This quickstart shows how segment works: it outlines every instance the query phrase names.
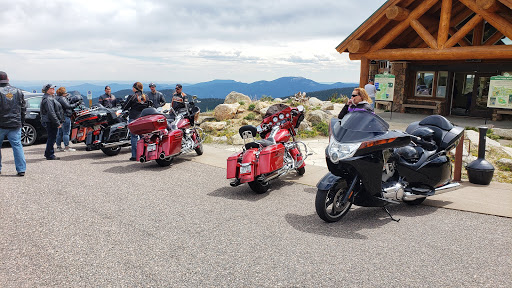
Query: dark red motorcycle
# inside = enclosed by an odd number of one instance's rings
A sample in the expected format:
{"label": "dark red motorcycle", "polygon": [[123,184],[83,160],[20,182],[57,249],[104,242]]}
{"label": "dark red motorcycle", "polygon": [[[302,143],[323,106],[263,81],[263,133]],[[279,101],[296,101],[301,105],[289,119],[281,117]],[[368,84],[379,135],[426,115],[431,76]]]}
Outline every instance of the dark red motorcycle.
{"label": "dark red motorcycle", "polygon": [[[296,141],[295,136],[300,123],[304,118],[304,106],[290,107],[284,104],[276,104],[269,107],[261,124],[256,127],[249,125],[244,126],[239,129],[239,134],[244,140],[244,144],[243,151],[232,155],[227,160],[227,179],[236,178],[229,184],[234,187],[244,183],[248,183],[251,189],[259,194],[267,192],[269,188],[269,182],[294,170],[301,176],[305,173],[305,160],[308,155],[307,146],[302,142]],[[254,138],[258,134],[261,136],[262,140],[255,140]],[[305,154],[301,153],[300,145],[303,145]],[[248,138],[253,141],[247,143]]]}
{"label": "dark red motorcycle", "polygon": [[203,155],[203,144],[204,134],[203,130],[195,125],[201,110],[196,106],[194,102],[199,102],[195,95],[192,102],[185,101],[185,107],[177,111],[171,110],[170,114],[160,112],[154,108],[147,108],[142,111],[141,117],[128,124],[129,131],[142,137],[137,143],[137,154],[136,158],[142,163],[154,160],[161,166],[169,166],[172,162],[175,156],[194,151],[199,155]]}

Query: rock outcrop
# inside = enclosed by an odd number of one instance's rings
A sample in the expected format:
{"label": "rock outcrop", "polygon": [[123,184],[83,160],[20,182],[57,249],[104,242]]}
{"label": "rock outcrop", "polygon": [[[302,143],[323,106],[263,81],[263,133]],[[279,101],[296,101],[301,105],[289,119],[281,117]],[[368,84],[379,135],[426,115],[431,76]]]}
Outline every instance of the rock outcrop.
{"label": "rock outcrop", "polygon": [[224,104],[232,104],[241,102],[241,101],[246,103],[247,104],[251,103],[252,102],[249,96],[233,91],[227,95],[225,99]]}
{"label": "rock outcrop", "polygon": [[214,116],[218,121],[222,121],[231,119],[235,118],[237,112],[240,105],[239,103],[236,103],[232,104],[221,104],[217,106],[214,110]]}

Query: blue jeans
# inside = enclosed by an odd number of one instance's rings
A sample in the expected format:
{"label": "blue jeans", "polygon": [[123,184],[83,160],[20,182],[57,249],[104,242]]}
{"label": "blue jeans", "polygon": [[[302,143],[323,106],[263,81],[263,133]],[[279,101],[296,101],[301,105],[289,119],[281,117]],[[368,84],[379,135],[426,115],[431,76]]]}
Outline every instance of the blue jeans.
{"label": "blue jeans", "polygon": [[[17,173],[26,171],[26,162],[24,154],[23,147],[21,143],[21,128],[9,129],[0,128],[0,141],[3,142],[5,135],[8,139],[13,151],[14,159]],[[2,167],[1,162],[2,156],[1,158],[1,145],[0,147],[0,172]]]}
{"label": "blue jeans", "polygon": [[46,131],[47,129],[48,138],[46,144],[46,149],[44,155],[46,159],[50,159],[55,157],[54,152],[54,145],[56,141],[57,133],[58,129],[58,125],[55,124],[50,122],[45,122],[41,124],[45,127]]}
{"label": "blue jeans", "polygon": [[372,101],[371,105],[372,109],[375,109],[375,97],[370,97]]}
{"label": "blue jeans", "polygon": [[56,141],[57,147],[61,147],[61,143],[64,142],[64,146],[67,147],[69,146],[70,133],[71,129],[71,121],[69,117],[65,117],[65,121],[62,125],[62,127],[58,129]]}
{"label": "blue jeans", "polygon": [[[135,134],[130,133],[131,137],[131,153],[133,158],[136,158],[137,154],[137,143],[139,139],[139,136]],[[137,119],[129,119],[129,123],[133,122],[133,121]]]}

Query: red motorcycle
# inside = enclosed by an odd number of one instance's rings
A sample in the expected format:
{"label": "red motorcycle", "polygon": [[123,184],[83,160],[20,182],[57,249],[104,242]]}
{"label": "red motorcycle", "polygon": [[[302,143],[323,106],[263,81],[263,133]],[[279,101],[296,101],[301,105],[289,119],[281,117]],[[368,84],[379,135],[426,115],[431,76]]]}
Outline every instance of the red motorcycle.
{"label": "red motorcycle", "polygon": [[199,115],[200,109],[196,106],[194,102],[199,102],[196,96],[193,96],[194,101],[189,103],[188,100],[184,102],[186,107],[175,111],[171,109],[171,114],[163,113],[152,107],[143,110],[140,117],[134,121],[128,124],[129,131],[142,137],[137,143],[137,159],[142,163],[154,160],[162,167],[169,166],[172,162],[175,156],[194,151],[199,155],[203,155],[203,144],[204,134],[203,130],[195,125]]}
{"label": "red motorcycle", "polygon": [[[243,151],[232,155],[227,160],[227,179],[236,178],[229,184],[234,187],[244,183],[248,183],[251,189],[259,194],[267,192],[269,188],[269,181],[284,175],[293,170],[297,171],[300,176],[305,173],[305,160],[308,155],[307,145],[295,139],[297,129],[300,123],[304,118],[304,107],[301,105],[295,108],[282,104],[276,104],[269,107],[261,124],[256,127],[250,125],[242,126],[239,130],[239,134],[244,140],[244,144]],[[254,137],[259,133],[262,139],[254,141]],[[302,154],[299,144],[303,145],[305,154]],[[253,139],[248,144],[247,139]]]}

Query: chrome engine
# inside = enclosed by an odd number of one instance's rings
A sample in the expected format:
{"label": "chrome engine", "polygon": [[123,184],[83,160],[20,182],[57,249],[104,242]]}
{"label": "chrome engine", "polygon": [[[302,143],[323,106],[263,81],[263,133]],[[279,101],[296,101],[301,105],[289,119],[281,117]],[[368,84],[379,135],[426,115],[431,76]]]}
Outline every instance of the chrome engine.
{"label": "chrome engine", "polygon": [[186,129],[185,128],[184,133],[182,140],[182,146],[181,153],[185,153],[192,152],[194,149],[194,141],[192,138],[192,130],[190,129]]}

